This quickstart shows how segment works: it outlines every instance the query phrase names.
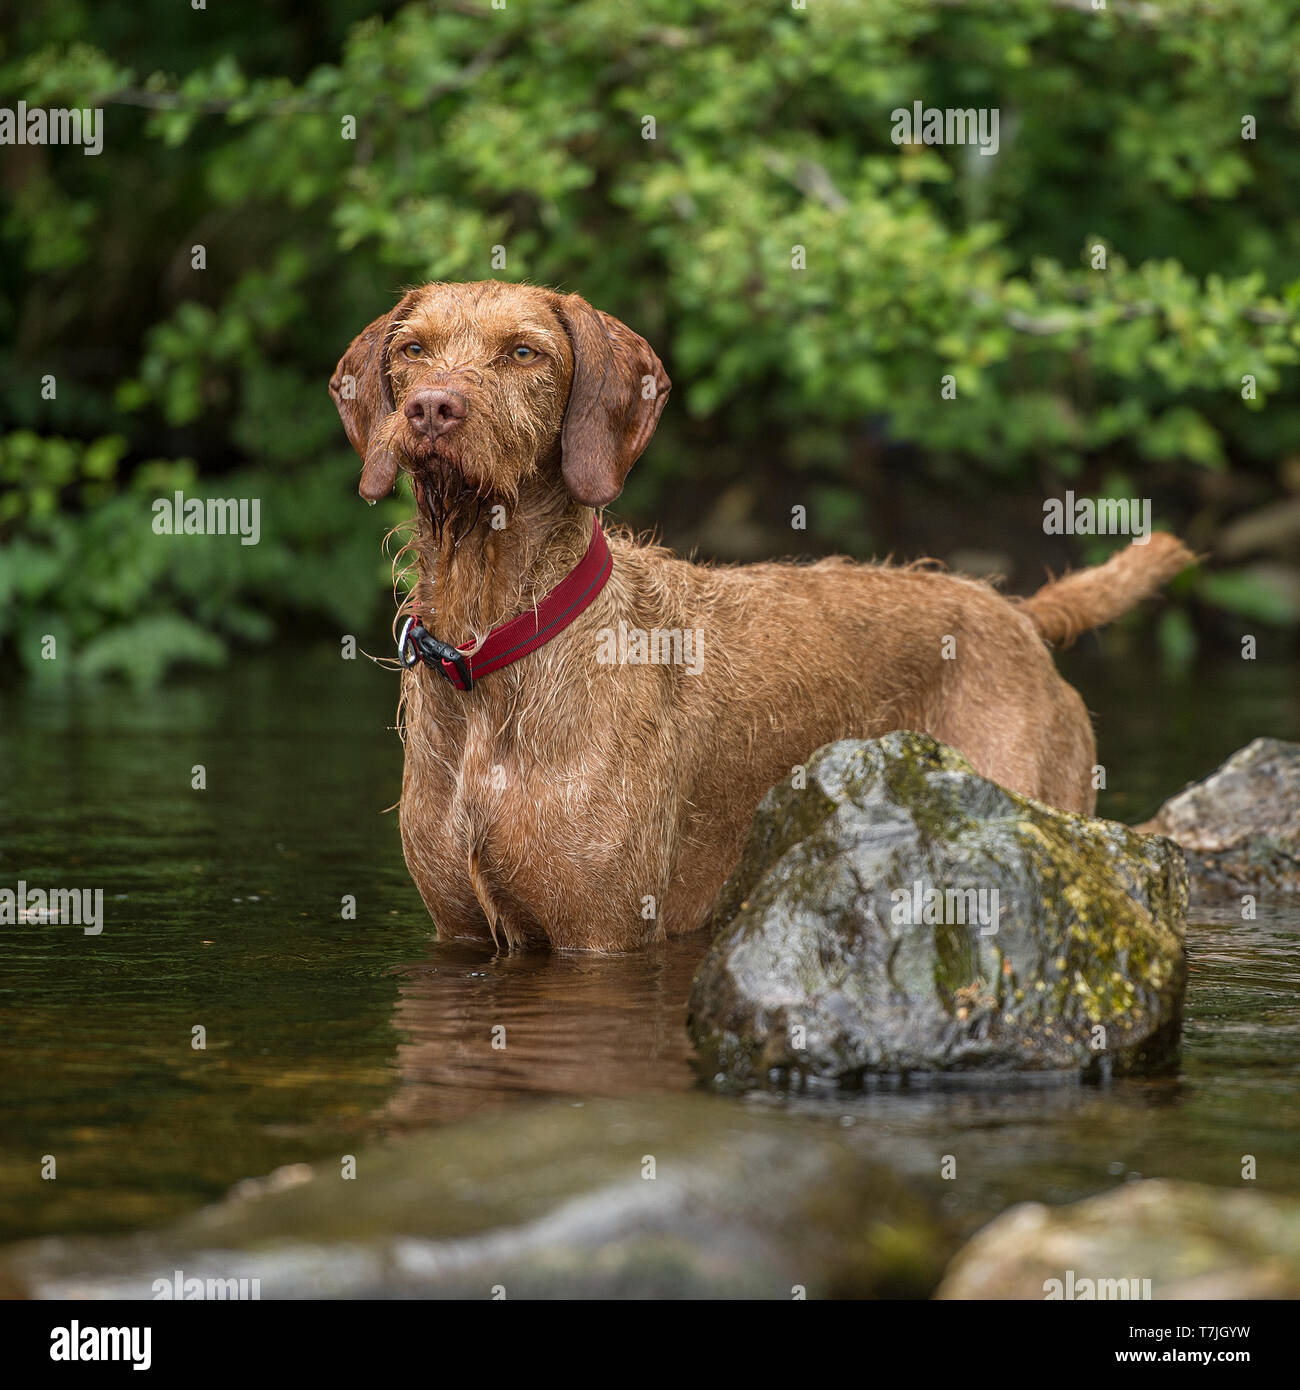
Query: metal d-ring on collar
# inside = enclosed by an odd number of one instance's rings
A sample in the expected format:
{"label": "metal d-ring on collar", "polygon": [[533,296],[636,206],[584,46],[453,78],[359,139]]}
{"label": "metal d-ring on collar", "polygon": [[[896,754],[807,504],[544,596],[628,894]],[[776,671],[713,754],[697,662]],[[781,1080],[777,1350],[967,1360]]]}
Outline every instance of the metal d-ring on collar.
{"label": "metal d-ring on collar", "polygon": [[480,679],[522,659],[553,639],[587,609],[603,589],[612,572],[613,558],[599,521],[593,517],[591,537],[582,559],[556,586],[521,613],[492,629],[474,649],[472,659],[462,650],[440,641],[424,628],[417,613],[407,619],[398,642],[399,661],[408,670],[421,661],[437,668],[455,688],[467,691],[474,687],[474,672]]}
{"label": "metal d-ring on collar", "polygon": [[420,661],[438,670],[450,681],[451,677],[446,668],[446,664],[452,665],[460,676],[465,690],[471,690],[474,684],[469,665],[463,653],[456,648],[439,640],[424,628],[418,616],[412,615],[406,620],[397,643],[399,659],[403,667],[410,670]]}

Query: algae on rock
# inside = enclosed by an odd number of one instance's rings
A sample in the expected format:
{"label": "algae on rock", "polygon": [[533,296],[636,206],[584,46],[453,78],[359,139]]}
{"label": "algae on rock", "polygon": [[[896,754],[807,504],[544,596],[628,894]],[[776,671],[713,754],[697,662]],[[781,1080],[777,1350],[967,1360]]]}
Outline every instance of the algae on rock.
{"label": "algae on rock", "polygon": [[740,864],[724,888],[711,922],[716,936],[696,976],[688,1019],[693,1039],[714,1076],[744,1082],[798,1075],[853,1080],[873,1073],[1059,1071],[1079,1074],[1157,1070],[1176,1056],[1185,981],[1184,924],[1186,877],[1181,854],[1173,843],[1114,823],[1054,810],[979,777],[960,754],[926,735],[899,731],[873,741],[844,740],[819,749],[806,766],[806,785],[779,784],[761,802]]}

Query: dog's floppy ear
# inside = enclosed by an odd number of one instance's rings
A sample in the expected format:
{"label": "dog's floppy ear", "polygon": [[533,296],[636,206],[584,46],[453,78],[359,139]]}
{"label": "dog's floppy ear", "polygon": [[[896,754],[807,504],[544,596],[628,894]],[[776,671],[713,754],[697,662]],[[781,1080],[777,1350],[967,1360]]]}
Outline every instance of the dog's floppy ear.
{"label": "dog's floppy ear", "polygon": [[570,494],[581,503],[599,508],[614,500],[621,492],[626,475],[652,437],[672,384],[656,354],[646,341],[615,318],[595,309],[577,294],[556,297],[555,308],[571,339],[574,361],[573,378],[562,428],[562,474]]}
{"label": "dog's floppy ear", "polygon": [[371,503],[389,494],[396,480],[397,461],[391,452],[377,442],[372,449],[371,439],[378,421],[395,409],[387,366],[387,355],[394,335],[410,306],[413,296],[408,294],[392,311],[375,320],[355,338],[339,362],[329,383],[329,390],[338,410],[350,443],[364,461],[358,492]]}

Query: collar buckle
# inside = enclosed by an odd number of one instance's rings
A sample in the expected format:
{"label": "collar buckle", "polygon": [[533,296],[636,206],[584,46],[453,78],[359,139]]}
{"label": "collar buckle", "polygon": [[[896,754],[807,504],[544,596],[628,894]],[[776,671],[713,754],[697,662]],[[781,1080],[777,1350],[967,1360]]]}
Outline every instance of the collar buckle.
{"label": "collar buckle", "polygon": [[456,648],[438,639],[425,629],[418,616],[412,615],[406,620],[397,644],[399,660],[404,668],[411,669],[421,661],[439,671],[451,683],[452,677],[446,666],[453,666],[462,681],[461,688],[466,691],[472,690],[474,683],[469,664],[464,654]]}
{"label": "collar buckle", "polygon": [[[613,559],[599,521],[594,517],[591,538],[582,559],[553,589],[524,612],[493,628],[474,650],[473,658],[479,679],[524,658],[569,626],[598,597],[611,574]],[[396,647],[402,668],[412,669],[421,661],[439,670],[455,688],[465,691],[473,690],[475,681],[465,652],[436,638],[423,627],[419,614],[411,614],[404,624]]]}

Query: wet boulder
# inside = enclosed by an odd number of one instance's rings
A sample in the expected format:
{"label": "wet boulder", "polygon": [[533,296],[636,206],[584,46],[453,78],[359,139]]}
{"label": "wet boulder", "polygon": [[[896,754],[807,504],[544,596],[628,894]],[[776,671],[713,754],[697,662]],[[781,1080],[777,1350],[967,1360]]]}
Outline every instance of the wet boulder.
{"label": "wet boulder", "polygon": [[1186,868],[1176,845],[1117,824],[1056,811],[979,777],[961,755],[928,736],[900,731],[870,742],[844,740],[818,750],[804,774],[772,788],[757,811],[742,860],[721,894],[712,922],[715,937],[692,986],[689,1026],[704,1068],[722,1084],[818,1078],[854,1083],[873,1075],[1140,1072],[1166,1068],[1176,1056],[1185,981]]}
{"label": "wet boulder", "polygon": [[674,1298],[926,1297],[958,1244],[927,1202],[833,1126],[814,1127],[786,1115],[749,1113],[733,1101],[695,1094],[623,1101],[563,1102],[524,1107],[358,1151],[350,1178],[339,1161],[290,1167],[244,1183],[226,1200],[162,1230],[121,1237],[50,1237],[0,1249],[0,1297],[53,1298]]}
{"label": "wet boulder", "polygon": [[1260,737],[1233,755],[1211,775],[1166,801],[1154,818],[1140,829],[1173,838],[1185,852],[1193,886],[1199,891],[1300,891],[1300,744]]}
{"label": "wet boulder", "polygon": [[1055,1209],[1032,1202],[1009,1209],[974,1236],[953,1260],[936,1297],[943,1299],[1044,1299],[1074,1301],[1130,1299],[1300,1299],[1300,1202],[1253,1191],[1219,1189],[1192,1183],[1143,1179],[1102,1195]]}

